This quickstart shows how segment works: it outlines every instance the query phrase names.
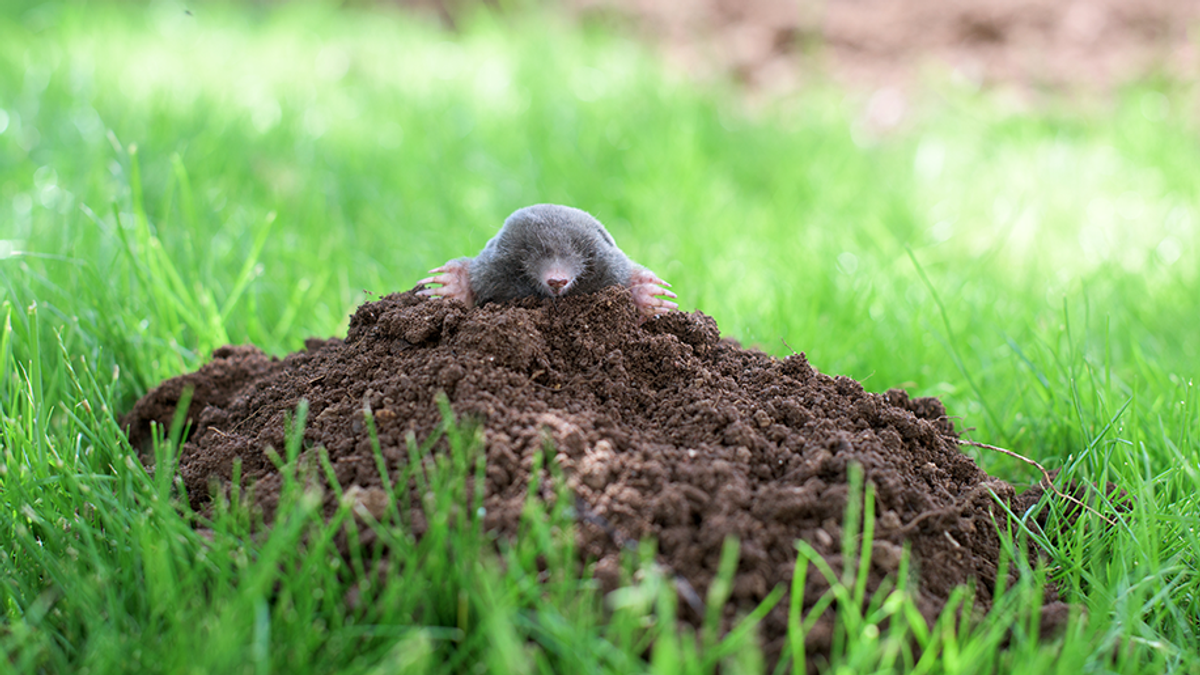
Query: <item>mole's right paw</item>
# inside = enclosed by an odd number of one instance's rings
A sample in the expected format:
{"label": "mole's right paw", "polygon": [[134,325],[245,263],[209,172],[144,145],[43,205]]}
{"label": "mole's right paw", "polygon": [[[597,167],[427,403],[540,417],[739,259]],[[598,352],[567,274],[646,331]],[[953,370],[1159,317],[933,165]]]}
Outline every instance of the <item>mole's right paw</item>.
{"label": "mole's right paw", "polygon": [[470,259],[455,259],[429,272],[438,274],[418,281],[419,285],[435,283],[442,287],[428,288],[418,291],[418,295],[460,300],[469,307],[474,307],[474,295],[470,287],[469,269]]}

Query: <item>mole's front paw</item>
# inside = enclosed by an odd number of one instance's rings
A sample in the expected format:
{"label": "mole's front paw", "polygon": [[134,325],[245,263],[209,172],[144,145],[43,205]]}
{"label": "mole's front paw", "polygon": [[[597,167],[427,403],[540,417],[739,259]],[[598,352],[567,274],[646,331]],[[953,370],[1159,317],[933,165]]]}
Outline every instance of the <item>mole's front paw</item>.
{"label": "mole's front paw", "polygon": [[430,271],[436,275],[420,280],[419,285],[435,283],[442,287],[428,288],[418,291],[418,295],[460,300],[469,307],[474,307],[474,295],[470,287],[469,269],[470,259],[456,259]]}
{"label": "mole's front paw", "polygon": [[656,296],[664,296],[668,298],[677,298],[676,294],[666,288],[671,285],[657,277],[654,273],[644,269],[637,269],[631,277],[629,287],[632,293],[635,305],[643,317],[643,320],[678,308],[678,304]]}

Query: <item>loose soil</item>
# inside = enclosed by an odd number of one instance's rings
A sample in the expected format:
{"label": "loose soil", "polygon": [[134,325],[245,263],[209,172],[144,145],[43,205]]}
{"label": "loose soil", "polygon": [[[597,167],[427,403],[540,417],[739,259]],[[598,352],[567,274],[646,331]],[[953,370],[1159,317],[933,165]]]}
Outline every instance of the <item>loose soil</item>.
{"label": "loose soil", "polygon": [[[193,431],[182,448],[178,467],[194,509],[207,509],[213,485],[228,484],[236,460],[269,520],[283,481],[264,451],[285,446],[285,420],[302,398],[310,403],[305,445],[326,448],[340,485],[376,514],[383,513],[381,482],[363,412],[365,403],[373,411],[382,455],[393,472],[408,462],[406,435],[424,440],[443,420],[435,398],[443,391],[456,415],[480,422],[486,453],[485,527],[501,536],[514,536],[531,483],[532,457],[550,441],[582,513],[577,533],[582,559],[595,561],[595,574],[607,590],[617,586],[621,545],[629,539],[657,539],[660,560],[704,597],[718,567],[723,541],[733,535],[741,541],[741,554],[725,619],[749,611],[779,584],[790,584],[797,557],[796,539],[810,543],[837,571],[841,569],[841,537],[853,464],[874,487],[876,522],[868,588],[898,574],[903,544],[910,544],[920,609],[930,619],[939,613],[954,587],[975,581],[980,609],[987,609],[996,580],[1000,544],[995,527],[1004,517],[996,498],[1021,512],[1031,503],[1003,481],[990,477],[958,449],[955,429],[940,400],[910,397],[902,390],[870,394],[855,380],[818,373],[800,353],[780,360],[721,338],[715,321],[701,313],[669,313],[640,325],[627,289],[612,288],[595,295],[468,308],[455,301],[429,300],[405,291],[358,307],[345,339],[310,340],[304,350],[277,360],[250,346],[222,347],[201,370],[168,380],[142,398],[124,420],[133,446],[147,451],[153,422],[168,427],[184,389],[195,389],[188,415]],[[768,658],[778,657],[786,632],[786,600],[760,626]],[[810,655],[829,654],[833,622],[826,616],[806,638]],[[809,574],[804,603],[810,607],[828,587],[819,573]],[[554,499],[553,478],[544,475],[541,498]],[[1047,615],[1066,616],[1059,603]]]}

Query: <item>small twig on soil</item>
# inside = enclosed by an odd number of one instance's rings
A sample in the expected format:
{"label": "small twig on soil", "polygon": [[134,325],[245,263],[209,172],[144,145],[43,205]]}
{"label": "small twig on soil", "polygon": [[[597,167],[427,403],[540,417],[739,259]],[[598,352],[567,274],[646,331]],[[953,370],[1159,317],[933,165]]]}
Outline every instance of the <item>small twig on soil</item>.
{"label": "small twig on soil", "polygon": [[281,404],[276,404],[266,403],[256,409],[245,418],[236,424],[230,429],[230,433],[235,433],[244,425],[256,419],[260,413],[267,411],[269,415],[281,410],[293,408],[298,404],[300,399],[298,397]]}
{"label": "small twig on soil", "polygon": [[974,441],[959,439],[955,439],[957,443],[996,451],[1014,458],[1026,463],[1036,468],[1041,472],[1045,482],[1050,483],[1053,488],[1052,478],[1047,470],[1035,460],[1028,458],[1013,451],[996,446]]}
{"label": "small twig on soil", "polygon": [[1061,498],[1071,502],[1096,515],[1114,527],[1118,524],[1072,495],[1064,492],[1056,487],[1048,471],[1038,462],[1013,451],[996,446],[969,440],[959,439],[954,439],[958,444],[971,446],[996,451],[1033,466],[1041,472],[1044,482],[1052,492]]}

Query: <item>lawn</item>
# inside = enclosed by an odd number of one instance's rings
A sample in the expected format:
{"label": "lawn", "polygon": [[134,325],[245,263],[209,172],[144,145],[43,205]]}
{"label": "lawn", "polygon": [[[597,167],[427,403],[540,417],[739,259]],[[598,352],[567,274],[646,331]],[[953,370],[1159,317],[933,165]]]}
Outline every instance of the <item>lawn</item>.
{"label": "lawn", "polygon": [[[344,335],[352,309],[375,295],[408,289],[433,265],[476,252],[514,209],[538,202],[570,203],[598,215],[629,254],[673,283],[683,309],[712,315],[726,335],[779,356],[801,350],[821,372],[852,376],[873,392],[895,387],[941,398],[971,439],[1012,449],[1085,484],[1115,483],[1134,504],[1112,526],[1090,513],[1056,541],[1004,611],[974,627],[946,622],[896,637],[885,620],[850,616],[830,669],[948,672],[1200,672],[1200,446],[1195,378],[1200,365],[1200,144],[1190,86],[1154,79],[1086,104],[1059,97],[1026,109],[934,77],[900,130],[875,134],[860,121],[861,98],[828,85],[751,107],[733,86],[693,84],[663,68],[645,47],[595,26],[581,28],[541,9],[467,15],[457,33],[395,10],[336,10],[324,5],[8,4],[0,12],[0,279],[4,286],[0,348],[0,648],[13,672],[713,672],[755,672],[748,633],[697,641],[675,627],[669,586],[644,569],[625,596],[602,598],[570,560],[570,513],[530,511],[530,538],[499,547],[469,526],[445,532],[381,587],[371,584],[361,559],[342,568],[330,545],[343,522],[323,523],[299,488],[270,533],[257,532],[236,502],[198,532],[165,473],[146,474],[115,421],[160,380],[197,368],[220,345],[250,343],[282,356],[311,336]],[[1027,638],[1036,613],[1020,604],[1047,575],[1085,616],[1057,640]],[[968,451],[989,472],[1024,488],[1040,477],[1024,463],[974,447]],[[431,478],[441,500],[463,499],[464,453]],[[451,428],[452,444],[469,454],[470,436]],[[533,583],[546,563],[552,584]],[[914,638],[933,659],[907,649]]]}

